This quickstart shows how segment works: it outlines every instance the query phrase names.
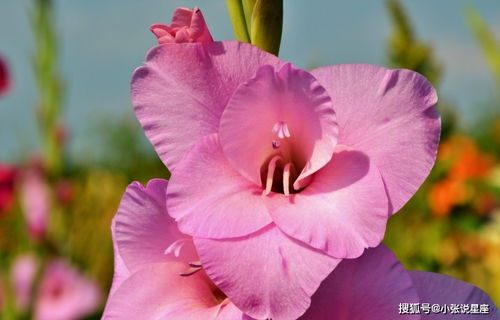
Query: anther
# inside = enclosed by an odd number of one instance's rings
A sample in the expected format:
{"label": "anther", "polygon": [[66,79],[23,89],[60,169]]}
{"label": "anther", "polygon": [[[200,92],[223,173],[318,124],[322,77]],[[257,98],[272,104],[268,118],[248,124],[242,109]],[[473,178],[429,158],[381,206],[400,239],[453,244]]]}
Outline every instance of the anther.
{"label": "anther", "polygon": [[273,149],[278,149],[280,146],[281,145],[279,141],[275,140],[274,141],[273,139],[272,144]]}
{"label": "anther", "polygon": [[188,276],[192,275],[201,270],[201,267],[191,267],[185,271],[181,273],[180,272],[180,276]]}
{"label": "anther", "polygon": [[197,268],[201,268],[202,266],[201,261],[192,261],[194,262],[190,262],[188,263],[190,267]]}

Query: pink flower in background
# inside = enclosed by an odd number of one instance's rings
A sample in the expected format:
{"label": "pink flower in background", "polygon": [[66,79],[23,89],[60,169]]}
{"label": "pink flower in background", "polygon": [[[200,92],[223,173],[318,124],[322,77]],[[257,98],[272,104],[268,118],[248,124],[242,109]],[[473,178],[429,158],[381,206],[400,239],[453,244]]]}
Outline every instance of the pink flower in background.
{"label": "pink flower in background", "polygon": [[150,181],[146,188],[138,183],[132,183],[125,192],[112,226],[115,255],[115,272],[113,284],[102,319],[132,319],[136,320],[163,319],[204,319],[233,320],[242,319],[243,315],[212,282],[199,266],[198,258],[190,236],[180,233],[173,219],[168,216],[165,207],[165,191],[168,181],[158,179]]}
{"label": "pink flower in background", "polygon": [[56,198],[60,204],[64,206],[68,206],[73,200],[75,196],[75,188],[74,184],[75,183],[70,180],[62,180],[58,181],[55,187],[55,194]]}
{"label": "pink flower in background", "polygon": [[15,180],[17,173],[17,169],[11,165],[0,163],[0,216],[5,213],[11,209],[14,203],[14,186]]}
{"label": "pink flower in background", "polygon": [[[34,320],[75,320],[87,315],[96,310],[99,305],[100,297],[100,293],[97,285],[82,275],[75,269],[62,260],[51,260],[47,265],[41,280],[38,290],[34,296],[36,300],[34,303]],[[30,302],[32,286],[39,264],[33,256],[26,255],[20,257],[14,262],[13,267],[12,281],[15,292],[16,306],[21,312],[26,312]]]}
{"label": "pink flower in background", "polygon": [[308,72],[297,68],[251,45],[232,41],[204,43],[186,43],[159,46],[150,51],[145,65],[134,72],[131,88],[132,100],[136,114],[147,136],[172,174],[167,196],[168,213],[177,221],[182,232],[192,236],[204,270],[217,286],[245,313],[256,318],[288,319],[300,316],[309,306],[311,297],[324,279],[343,258],[357,258],[365,248],[378,246],[383,237],[387,219],[406,203],[425,179],[434,164],[441,123],[435,106],[437,99],[435,91],[425,78],[410,70],[392,70],[370,65],[351,65],[329,66]]}
{"label": "pink flower in background", "polygon": [[[152,319],[223,319],[232,320],[253,318],[243,314],[207,276],[203,269],[198,266],[197,255],[190,237],[181,233],[165,209],[165,191],[168,181],[157,179],[149,182],[146,188],[136,182],[128,186],[112,225],[115,258],[115,272],[113,284],[102,320],[119,319],[147,320]],[[342,320],[354,320],[421,319],[416,315],[398,315],[399,304],[427,301],[438,301],[442,303],[463,303],[490,304],[494,316],[494,305],[484,292],[470,285],[446,276],[416,271],[407,272],[389,249],[382,245],[368,250],[359,258],[343,260],[339,265],[322,283],[312,298],[311,306],[300,319],[305,320],[331,319]],[[246,277],[252,277],[252,273],[248,273]],[[253,266],[256,270],[262,266]]]}
{"label": "pink flower in background", "polygon": [[23,255],[16,258],[13,263],[12,270],[12,284],[15,291],[15,302],[17,310],[24,312],[28,309],[30,302],[30,298],[32,287],[33,281],[37,272],[38,264],[35,258],[31,255]]}
{"label": "pink flower in background", "polygon": [[45,235],[48,223],[50,206],[50,191],[48,186],[40,169],[36,168],[29,168],[22,173],[21,180],[21,203],[29,235],[35,239],[40,239]]}
{"label": "pink flower in background", "polygon": [[78,319],[91,313],[96,310],[100,303],[100,294],[99,289],[95,283],[82,275],[75,269],[62,260],[57,260],[50,263],[47,267],[38,292],[35,307],[35,320],[67,320]]}
{"label": "pink flower in background", "polygon": [[9,90],[10,86],[10,77],[9,72],[6,61],[0,55],[0,97],[4,94]]}
{"label": "pink flower in background", "polygon": [[211,42],[213,40],[202,14],[200,10],[196,7],[192,10],[185,8],[177,8],[173,15],[172,21],[170,25],[159,24],[155,24],[150,27],[150,29],[158,39],[159,44],[193,42]]}

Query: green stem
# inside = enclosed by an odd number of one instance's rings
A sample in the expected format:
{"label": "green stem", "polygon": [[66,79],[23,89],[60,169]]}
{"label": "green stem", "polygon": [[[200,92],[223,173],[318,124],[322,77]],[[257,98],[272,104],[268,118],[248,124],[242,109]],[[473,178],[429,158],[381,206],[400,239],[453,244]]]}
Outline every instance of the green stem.
{"label": "green stem", "polygon": [[37,112],[38,120],[42,138],[44,162],[49,174],[56,175],[60,173],[62,166],[63,152],[59,134],[60,128],[59,129],[62,107],[62,83],[57,64],[58,58],[58,50],[56,33],[53,23],[53,11],[52,0],[34,0],[34,10],[31,16],[32,27],[35,44],[35,52],[33,58],[33,66],[39,97],[39,104]]}
{"label": "green stem", "polygon": [[466,21],[481,47],[484,56],[489,66],[491,71],[496,79],[498,85],[500,88],[500,46],[497,42],[493,33],[487,25],[478,11],[470,4],[465,13]]}

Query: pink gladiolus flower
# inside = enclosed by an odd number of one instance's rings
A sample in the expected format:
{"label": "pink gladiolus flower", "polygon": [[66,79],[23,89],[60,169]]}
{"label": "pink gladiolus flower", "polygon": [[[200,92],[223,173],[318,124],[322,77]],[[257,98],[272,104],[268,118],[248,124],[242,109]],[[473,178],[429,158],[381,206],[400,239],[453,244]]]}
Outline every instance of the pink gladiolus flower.
{"label": "pink gladiolus flower", "polygon": [[[252,318],[242,313],[213,283],[199,266],[197,255],[190,237],[181,233],[165,209],[165,192],[167,180],[153,180],[145,187],[137,183],[131,184],[125,192],[112,226],[115,255],[115,272],[113,284],[102,320],[123,319],[145,320],[154,319],[223,319],[232,320]],[[367,250],[360,258],[343,260],[335,270],[326,278],[312,297],[312,304],[300,320],[334,319],[339,320],[355,320],[420,319],[420,315],[399,314],[399,304],[425,302],[448,303],[489,304],[493,317],[496,313],[493,303],[484,292],[470,285],[446,276],[417,271],[406,271],[391,251],[383,245]]]}
{"label": "pink gladiolus flower", "polygon": [[[34,320],[75,320],[87,315],[95,310],[99,306],[100,295],[98,287],[88,279],[80,274],[72,267],[65,262],[60,260],[54,260],[49,262],[42,277],[40,286],[35,294],[34,315]],[[31,256],[22,256],[15,261],[13,267],[13,286],[15,290],[16,306],[21,312],[26,312],[30,302],[32,288],[35,277],[36,271],[39,266],[38,262]]]}
{"label": "pink gladiolus flower", "polygon": [[8,69],[7,64],[4,59],[0,56],[0,97],[4,94],[9,90],[10,86],[10,78]]}
{"label": "pink gladiolus flower", "polygon": [[48,223],[50,204],[50,197],[49,188],[45,181],[43,176],[39,169],[34,168],[30,168],[23,173],[21,179],[21,202],[29,235],[35,239],[40,239],[45,235]]}
{"label": "pink gladiolus flower", "polygon": [[[404,319],[421,320],[443,319],[443,314],[430,313],[426,314],[422,308],[418,314],[411,312],[410,304],[420,303],[419,307],[423,304],[455,305],[466,304],[488,304],[490,308],[490,314],[477,317],[487,319],[499,319],[500,315],[492,300],[481,290],[469,284],[451,277],[430,272],[416,271],[407,271],[389,249],[382,244],[377,247],[369,249],[359,258],[343,260],[335,270],[323,282],[317,292],[313,295],[311,306],[300,319],[307,320],[333,319],[338,320],[373,320]],[[464,319],[477,318],[475,316],[465,315]]]}
{"label": "pink gladiolus flower", "polygon": [[177,221],[182,232],[192,236],[204,270],[217,286],[245,313],[255,318],[289,319],[298,317],[309,307],[311,297],[322,281],[335,267],[341,258],[356,258],[367,248],[377,246],[383,238],[387,219],[406,203],[425,179],[434,163],[440,131],[436,92],[424,77],[410,70],[393,70],[371,65],[344,65],[323,67],[309,72],[299,69],[249,44],[228,41],[158,46],[149,52],[145,66],[136,70],[132,78],[131,93],[136,115],[161,159],[172,172],[167,198],[168,213]]}
{"label": "pink gladiolus flower", "polygon": [[150,29],[158,39],[158,44],[174,43],[197,42],[211,42],[213,40],[202,14],[200,10],[196,7],[192,10],[185,8],[180,8],[176,9],[173,15],[172,21],[170,25],[159,24],[155,24],[150,27]]}
{"label": "pink gladiolus flower", "polygon": [[17,171],[14,167],[6,164],[0,163],[0,216],[11,209],[14,203],[14,184]]}
{"label": "pink gladiolus flower", "polygon": [[173,219],[168,216],[165,206],[165,191],[167,187],[167,180],[151,180],[145,188],[138,183],[132,183],[127,189],[123,197],[112,227],[115,252],[115,272],[112,289],[102,319],[132,319],[136,320],[163,319],[202,319],[233,320],[242,319],[243,315],[212,282],[200,267],[191,237],[183,234],[179,231]]}

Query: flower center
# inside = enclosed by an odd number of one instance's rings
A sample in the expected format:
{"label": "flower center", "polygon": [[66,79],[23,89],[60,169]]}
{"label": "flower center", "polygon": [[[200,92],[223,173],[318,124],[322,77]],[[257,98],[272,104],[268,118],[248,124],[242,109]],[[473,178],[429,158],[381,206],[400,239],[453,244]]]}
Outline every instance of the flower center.
{"label": "flower center", "polygon": [[261,173],[262,185],[264,186],[263,195],[268,195],[272,192],[281,193],[287,196],[297,191],[293,187],[293,181],[298,177],[296,168],[291,159],[290,142],[284,140],[291,137],[290,131],[286,122],[284,121],[278,121],[273,126],[272,131],[277,137],[277,139],[273,139],[271,143],[273,150],[277,151],[261,169]]}

